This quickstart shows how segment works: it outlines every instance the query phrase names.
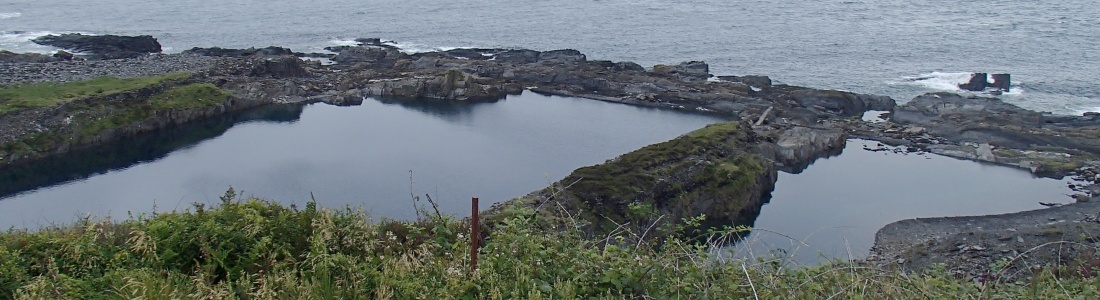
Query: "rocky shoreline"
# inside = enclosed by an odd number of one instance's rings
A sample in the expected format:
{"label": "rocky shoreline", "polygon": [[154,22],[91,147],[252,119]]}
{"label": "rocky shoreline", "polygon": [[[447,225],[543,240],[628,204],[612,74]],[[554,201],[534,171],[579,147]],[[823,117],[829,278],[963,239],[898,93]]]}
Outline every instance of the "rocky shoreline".
{"label": "rocky shoreline", "polygon": [[[1025,169],[1039,176],[1079,178],[1077,204],[1042,211],[964,219],[956,218],[909,220],[894,223],[880,231],[870,261],[920,270],[937,261],[971,276],[980,276],[969,255],[978,252],[1031,253],[1021,247],[1063,240],[1066,235],[1040,234],[1026,239],[1027,243],[974,244],[958,249],[939,247],[952,240],[1010,228],[1024,232],[1029,227],[1018,224],[1036,216],[1087,225],[1058,229],[1062,232],[1095,234],[1097,206],[1100,185],[1100,114],[1061,116],[1028,111],[993,98],[942,93],[924,94],[901,106],[888,97],[774,84],[765,76],[712,76],[706,63],[695,61],[646,68],[634,63],[591,60],[577,50],[467,49],[407,54],[376,39],[361,39],[358,46],[330,47],[331,53],[297,53],[285,48],[242,49],[196,48],[177,54],[150,54],[118,59],[95,59],[115,56],[95,53],[87,58],[0,53],[0,88],[45,82],[75,82],[102,76],[130,78],[186,71],[186,78],[136,91],[90,97],[58,106],[31,108],[0,116],[0,168],[125,138],[164,127],[267,104],[323,102],[340,105],[361,103],[365,97],[427,98],[448,101],[490,101],[527,91],[643,106],[717,114],[740,120],[740,129],[752,132],[739,140],[759,145],[753,150],[777,169],[796,173],[816,159],[842,150],[846,138],[860,138],[920,151]],[[117,124],[90,137],[75,134],[91,124],[173,88],[206,83],[230,95],[215,106],[158,108],[143,112],[141,118]],[[872,123],[859,120],[866,111],[889,111],[887,122]],[[720,163],[731,154],[693,153]],[[687,183],[682,176],[663,174],[670,183]],[[1094,248],[1100,243],[1093,239],[1078,242]],[[758,191],[770,191],[767,183],[757,183]],[[331,65],[302,57],[331,59]]]}

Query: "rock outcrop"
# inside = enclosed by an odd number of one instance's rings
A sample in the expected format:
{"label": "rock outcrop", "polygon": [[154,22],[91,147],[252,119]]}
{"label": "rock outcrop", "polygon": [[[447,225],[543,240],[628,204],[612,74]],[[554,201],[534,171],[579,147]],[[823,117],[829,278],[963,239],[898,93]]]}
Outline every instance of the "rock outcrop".
{"label": "rock outcrop", "polygon": [[994,88],[994,94],[998,94],[1011,91],[1011,78],[1010,74],[992,74],[993,82],[989,82],[990,75],[986,73],[973,73],[967,83],[959,84],[959,88],[968,91],[977,91],[979,92],[984,91],[988,88]]}
{"label": "rock outcrop", "polygon": [[775,161],[780,170],[794,174],[798,174],[818,158],[826,157],[839,154],[844,149],[848,135],[843,130],[835,128],[817,128],[797,126],[781,132],[776,141],[776,156]]}
{"label": "rock outcrop", "polygon": [[485,78],[455,70],[450,70],[440,74],[426,75],[410,78],[388,79],[368,81],[366,85],[362,88],[365,95],[374,96],[391,96],[409,98],[470,101],[479,100],[497,100],[508,94],[519,94],[523,89],[516,83],[506,83],[489,78]]}
{"label": "rock outcrop", "polygon": [[272,46],[261,48],[235,49],[231,49],[216,47],[205,48],[195,47],[184,51],[182,53],[206,56],[231,57],[260,56],[275,56],[296,55],[294,52],[287,48]]}
{"label": "rock outcrop", "polygon": [[1024,168],[1043,176],[1060,177],[1100,155],[1100,117],[1094,116],[1059,116],[1026,110],[996,98],[976,96],[964,96],[951,93],[932,93],[919,96],[904,105],[897,107],[890,119],[899,124],[927,129],[927,134],[954,142],[947,145],[933,145],[928,147],[932,152],[961,158],[985,161]]}
{"label": "rock outcrop", "polygon": [[31,40],[38,44],[56,47],[87,54],[92,59],[109,59],[132,58],[153,53],[160,53],[162,49],[160,43],[150,35],[134,36],[100,35],[66,34],[60,35],[47,35]]}
{"label": "rock outcrop", "polygon": [[700,61],[689,61],[674,65],[656,65],[652,68],[652,72],[655,74],[667,76],[675,76],[682,79],[693,80],[704,80],[710,77],[709,66],[707,63]]}
{"label": "rock outcrop", "polygon": [[1094,257],[1096,246],[1095,233],[1100,231],[1100,202],[1084,202],[1038,210],[999,215],[987,216],[912,219],[890,223],[876,233],[875,244],[870,257],[871,261],[909,271],[922,271],[940,264],[952,275],[970,279],[993,279],[1009,282],[1033,275],[1032,266],[1073,263],[1084,257]]}
{"label": "rock outcrop", "polygon": [[717,79],[733,82],[738,82],[746,84],[753,88],[765,90],[770,88],[773,84],[771,79],[767,76],[751,75],[746,75],[744,76],[718,76]]}
{"label": "rock outcrop", "polygon": [[[765,141],[750,129],[748,124],[729,122],[707,126],[669,141],[644,147],[601,164],[578,169],[551,187],[534,193],[509,203],[495,206],[491,215],[507,214],[507,205],[521,205],[535,208],[550,220],[559,220],[566,226],[571,226],[560,213],[564,209],[577,221],[587,225],[584,229],[594,232],[607,232],[622,224],[647,227],[660,215],[669,222],[677,222],[683,218],[706,215],[708,223],[725,224],[742,224],[754,219],[777,178],[777,171],[771,157],[767,157],[760,144]],[[654,229],[654,236],[672,233]]]}
{"label": "rock outcrop", "polygon": [[43,63],[64,60],[60,58],[36,53],[15,53],[4,50],[0,50],[0,62],[9,63]]}

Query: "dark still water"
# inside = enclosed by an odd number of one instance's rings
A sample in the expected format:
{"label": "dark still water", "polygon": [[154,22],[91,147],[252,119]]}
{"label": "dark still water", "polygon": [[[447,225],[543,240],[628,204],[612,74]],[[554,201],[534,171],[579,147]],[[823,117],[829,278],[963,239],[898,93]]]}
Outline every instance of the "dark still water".
{"label": "dark still water", "polygon": [[842,154],[831,158],[819,160],[799,174],[780,173],[770,202],[764,205],[754,227],[760,229],[751,233],[748,242],[738,246],[737,251],[746,256],[769,256],[774,249],[783,249],[795,263],[813,265],[823,258],[864,258],[873,244],[875,232],[885,225],[899,220],[913,218],[1001,214],[1044,208],[1038,202],[1069,203],[1067,181],[1033,177],[1030,172],[929,154],[889,154],[864,150],[865,145],[875,147],[876,142],[850,139]]}
{"label": "dark still water", "polygon": [[415,215],[410,197],[410,170],[413,192],[423,198],[425,193],[441,203],[444,213],[468,214],[470,196],[481,196],[483,206],[526,194],[560,179],[577,167],[595,164],[652,143],[661,142],[721,120],[715,117],[527,93],[494,103],[385,102],[368,99],[362,106],[339,107],[322,104],[309,105],[298,111],[292,108],[267,108],[149,138],[126,142],[113,148],[65,160],[52,161],[0,175],[5,192],[24,191],[0,200],[0,227],[32,228],[58,223],[68,223],[85,214],[125,218],[128,212],[138,213],[188,208],[192,202],[215,203],[230,185],[248,195],[303,205],[313,194],[324,207],[361,206],[379,216],[408,219]]}

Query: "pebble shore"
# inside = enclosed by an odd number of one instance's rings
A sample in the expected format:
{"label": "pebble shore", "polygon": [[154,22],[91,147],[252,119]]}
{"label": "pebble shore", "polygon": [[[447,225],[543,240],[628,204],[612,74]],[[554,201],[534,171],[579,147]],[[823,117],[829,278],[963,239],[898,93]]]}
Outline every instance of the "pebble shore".
{"label": "pebble shore", "polygon": [[207,68],[215,64],[220,58],[187,54],[154,54],[143,57],[126,59],[85,61],[81,60],[53,62],[47,63],[0,63],[0,86],[8,86],[21,84],[47,82],[65,82],[82,81],[104,76],[127,78],[160,75],[168,73],[185,71],[194,72]]}

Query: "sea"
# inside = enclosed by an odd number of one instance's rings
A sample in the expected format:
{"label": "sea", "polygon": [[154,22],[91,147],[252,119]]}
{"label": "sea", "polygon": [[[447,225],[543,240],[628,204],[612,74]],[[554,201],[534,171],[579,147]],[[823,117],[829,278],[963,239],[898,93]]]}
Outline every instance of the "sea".
{"label": "sea", "polygon": [[1012,74],[1013,91],[1000,97],[1022,107],[1059,114],[1079,114],[1100,109],[1100,40],[1100,6],[1085,0],[1044,1],[996,0],[963,3],[945,0],[825,0],[811,1],[715,0],[471,0],[453,1],[405,0],[332,0],[298,1],[271,0],[169,1],[107,0],[0,0],[0,50],[46,52],[55,50],[28,42],[41,35],[76,32],[96,34],[151,35],[159,39],[168,53],[209,46],[244,48],[276,45],[302,52],[321,51],[327,46],[347,44],[360,37],[378,37],[412,52],[467,47],[525,48],[539,50],[578,49],[593,59],[637,62],[645,66],[695,60],[707,61],[714,75],[766,75],[780,83],[891,96],[901,103],[926,92],[958,91],[957,84],[968,80],[972,72]]}

